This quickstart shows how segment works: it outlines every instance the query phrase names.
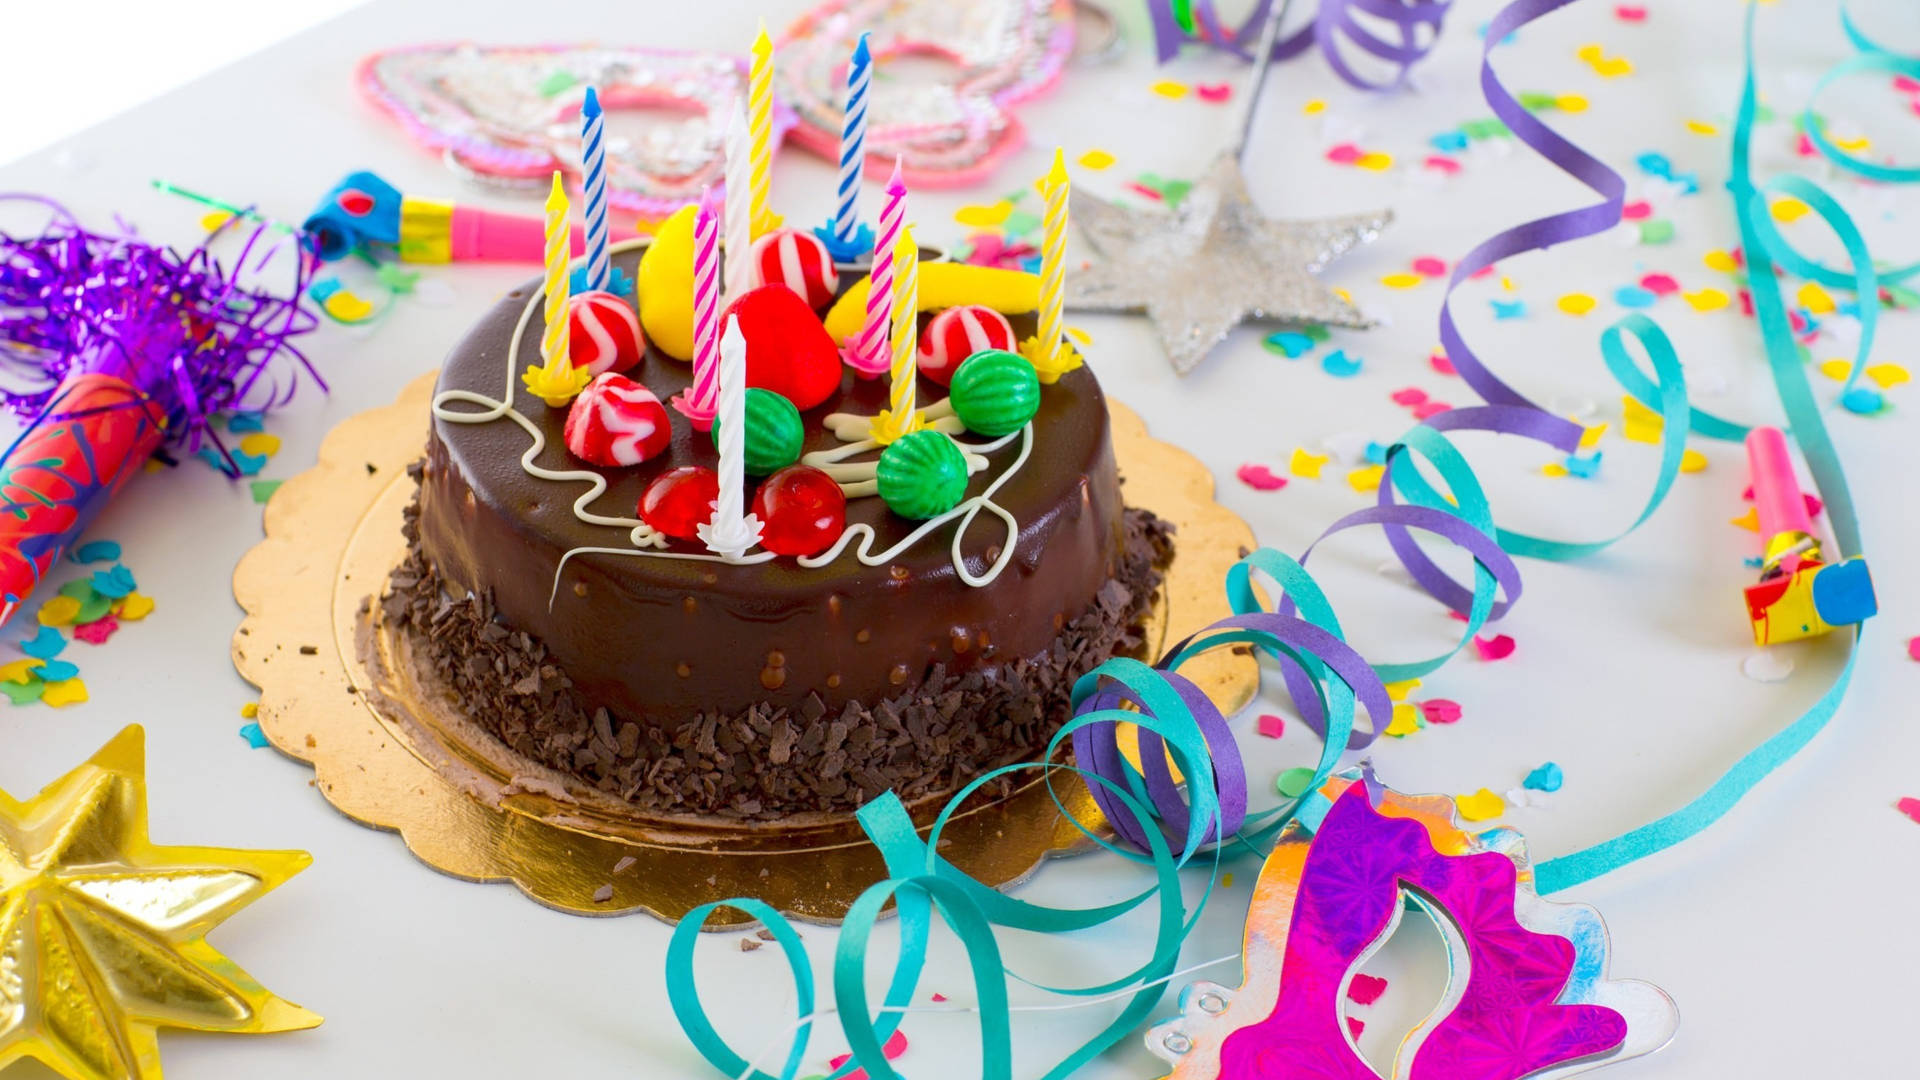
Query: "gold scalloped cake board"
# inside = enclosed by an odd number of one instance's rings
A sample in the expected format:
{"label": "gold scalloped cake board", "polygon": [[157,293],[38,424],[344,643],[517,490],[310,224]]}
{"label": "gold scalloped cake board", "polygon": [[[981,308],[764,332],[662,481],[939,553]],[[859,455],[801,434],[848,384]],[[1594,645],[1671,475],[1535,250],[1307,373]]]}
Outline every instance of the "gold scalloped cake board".
{"label": "gold scalloped cake board", "polygon": [[[539,903],[579,914],[611,915],[643,910],[670,922],[704,902],[738,895],[757,896],[795,918],[832,924],[885,871],[851,817],[790,827],[649,815],[521,758],[452,713],[398,640],[366,608],[405,553],[401,513],[414,494],[405,468],[421,456],[428,434],[432,374],[411,382],[393,404],[347,419],[326,436],[315,467],[283,484],[265,508],[265,540],[246,554],[234,574],[234,594],[247,615],[232,641],[235,666],[262,691],[257,722],[278,751],[315,767],[317,788],[342,814],[371,827],[397,831],[420,860],[449,875],[480,882],[510,881]],[[1214,502],[1212,476],[1191,454],[1149,438],[1138,415],[1112,404],[1113,442],[1129,502],[1178,524],[1176,557],[1148,623],[1148,653],[1227,614],[1221,583],[1226,569],[1253,543],[1248,525]],[[1090,847],[1036,777],[1024,787],[956,816],[943,834],[942,854],[979,880],[1005,886],[1029,876],[1045,858]],[[1257,692],[1257,666],[1249,654],[1218,650],[1182,668],[1231,714]],[[1063,772],[1054,779],[1065,808],[1082,822],[1103,824],[1082,782]],[[719,928],[743,916],[725,909],[708,925]],[[938,807],[938,800],[912,808],[923,823]]]}

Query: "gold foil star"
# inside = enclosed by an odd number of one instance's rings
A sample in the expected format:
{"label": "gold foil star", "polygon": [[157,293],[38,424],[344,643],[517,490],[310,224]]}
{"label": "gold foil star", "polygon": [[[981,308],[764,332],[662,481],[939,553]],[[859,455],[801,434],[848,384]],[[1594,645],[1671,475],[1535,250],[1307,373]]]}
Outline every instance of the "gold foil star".
{"label": "gold foil star", "polygon": [[162,1076],[156,1029],[268,1033],[315,1027],[322,1018],[273,995],[203,939],[211,928],[308,865],[307,853],[155,846],[148,842],[143,731],[137,724],[126,728],[86,762],[23,804],[0,792],[0,1070],[29,1057],[71,1080],[157,1080]]}

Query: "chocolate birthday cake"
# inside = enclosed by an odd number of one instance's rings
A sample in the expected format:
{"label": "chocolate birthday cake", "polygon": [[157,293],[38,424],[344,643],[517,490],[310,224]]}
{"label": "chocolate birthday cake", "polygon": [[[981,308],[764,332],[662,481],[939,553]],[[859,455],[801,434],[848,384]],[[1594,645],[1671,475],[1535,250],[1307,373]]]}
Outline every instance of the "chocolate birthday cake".
{"label": "chocolate birthday cake", "polygon": [[[1170,557],[1170,526],[1124,504],[1101,390],[1083,365],[1043,386],[1030,363],[1007,349],[1034,330],[1032,274],[930,262],[922,267],[919,405],[929,427],[881,446],[866,438],[871,420],[888,408],[890,381],[842,365],[835,328],[858,316],[864,275],[835,273],[816,300],[802,281],[764,283],[727,307],[733,348],[746,348],[746,410],[721,416],[715,433],[697,430],[677,404],[695,393],[696,370],[662,349],[674,348],[672,321],[648,309],[659,271],[623,251],[613,259],[624,277],[637,279],[646,324],[573,297],[571,360],[601,375],[569,402],[552,405],[529,393],[521,372],[538,362],[546,322],[538,282],[513,290],[448,354],[434,397],[434,421],[408,523],[408,560],[394,573],[380,609],[458,708],[522,756],[623,799],[646,813],[786,820],[847,812],[889,789],[909,801],[945,794],[996,766],[1034,758],[1069,715],[1071,686],[1099,662],[1138,650],[1139,623]],[[758,545],[733,558],[702,541],[723,504],[728,415],[744,418],[745,507],[761,529]],[[938,306],[941,297],[981,291],[990,304]],[[662,227],[650,259],[673,249],[677,224]]]}

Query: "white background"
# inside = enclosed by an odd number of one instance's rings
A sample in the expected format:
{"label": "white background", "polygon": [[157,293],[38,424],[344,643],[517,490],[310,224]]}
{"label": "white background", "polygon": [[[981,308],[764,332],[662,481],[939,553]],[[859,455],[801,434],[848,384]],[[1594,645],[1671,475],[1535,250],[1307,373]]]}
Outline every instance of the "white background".
{"label": "white background", "polygon": [[[0,711],[0,787],[24,796],[83,758],[128,721],[149,728],[153,834],[163,842],[311,849],[316,865],[213,937],[267,985],[329,1017],[319,1031],[262,1039],[170,1035],[162,1044],[175,1077],[707,1076],[665,1010],[659,971],[666,929],[642,917],[603,921],[554,915],[505,888],[458,883],[417,865],[397,839],[347,823],[308,786],[309,770],[240,741],[238,710],[254,693],[229,668],[230,568],[258,535],[258,510],[241,487],[195,465],[137,481],[100,522],[160,608],[101,648],[73,646],[94,699],[78,709]],[[1617,975],[1655,980],[1679,1001],[1684,1022],[1674,1047],[1613,1074],[1650,1080],[1898,1073],[1908,1060],[1911,971],[1920,958],[1910,912],[1920,834],[1891,804],[1920,790],[1911,713],[1915,510],[1910,385],[1883,417],[1831,416],[1862,513],[1884,612],[1867,633],[1853,691],[1832,729],[1712,830],[1674,850],[1573,891],[1610,920]],[[1604,554],[1570,565],[1525,564],[1526,595],[1503,627],[1519,650],[1496,665],[1459,657],[1418,694],[1458,700],[1465,718],[1377,748],[1382,777],[1406,791],[1506,790],[1545,759],[1564,766],[1567,787],[1547,806],[1508,813],[1543,857],[1585,847],[1677,807],[1825,690],[1842,656],[1839,639],[1782,649],[1798,668],[1788,682],[1762,685],[1740,673],[1750,647],[1738,594],[1754,538],[1730,526],[1746,478],[1739,448],[1697,441],[1711,468],[1682,478],[1654,521]],[[1355,431],[1385,441],[1409,423],[1387,394],[1409,384],[1461,405],[1469,392],[1428,369],[1439,285],[1393,292],[1377,282],[1423,254],[1451,259],[1499,227],[1590,198],[1525,153],[1474,152],[1450,184],[1419,181],[1425,138],[1487,112],[1476,96],[1477,30],[1497,5],[1461,0],[1415,94],[1373,98],[1340,87],[1317,57],[1278,70],[1248,160],[1258,198],[1273,214],[1309,216],[1391,205],[1399,223],[1378,243],[1328,272],[1389,325],[1333,341],[1367,363],[1347,381],[1265,352],[1256,329],[1239,331],[1191,378],[1174,379],[1141,319],[1083,317],[1103,381],[1222,477],[1221,500],[1252,522],[1263,542],[1297,553],[1337,516],[1363,505],[1335,466],[1274,494],[1239,486],[1233,468],[1257,460],[1283,473],[1291,449]],[[594,39],[744,51],[756,12],[750,4],[382,3],[364,8],[71,138],[15,118],[118,65],[188,55],[192,5],[154,6],[151,23],[93,19],[87,34],[36,29],[21,50],[19,0],[0,8],[9,55],[67,49],[69,62],[8,91],[4,126],[15,150],[62,140],[0,170],[0,188],[52,192],[97,225],[120,211],[152,235],[192,243],[198,211],[148,188],[156,176],[297,219],[342,172],[370,166],[409,191],[476,199],[357,98],[348,78],[357,58],[381,46],[461,38],[497,43]],[[1505,266],[1531,316],[1493,325],[1486,306],[1498,283],[1470,284],[1457,306],[1481,355],[1526,393],[1614,421],[1598,480],[1548,479],[1530,445],[1465,439],[1507,526],[1585,539],[1610,534],[1637,514],[1656,452],[1618,438],[1619,404],[1594,345],[1616,287],[1658,269],[1687,285],[1730,287],[1699,255],[1735,242],[1723,181],[1726,140],[1687,132],[1689,117],[1725,128],[1738,88],[1738,2],[1655,3],[1645,26],[1623,25],[1605,0],[1591,0],[1523,32],[1498,61],[1513,88],[1587,95],[1591,109],[1549,118],[1644,187],[1633,157],[1654,148],[1702,176],[1702,193],[1660,210],[1679,230],[1672,245],[1634,249],[1602,237]],[[979,192],[915,194],[923,235],[957,237],[950,211],[1026,182],[1052,145],[1112,150],[1120,164],[1075,182],[1109,196],[1136,172],[1192,176],[1229,129],[1231,110],[1149,94],[1154,77],[1210,82],[1237,77],[1229,62],[1197,52],[1156,73],[1138,34],[1118,66],[1074,70],[1062,90],[1026,111],[1035,144]],[[326,327],[309,343],[334,391],[305,397],[269,424],[287,443],[265,475],[292,475],[337,421],[392,398],[524,269],[430,270],[457,298],[450,307],[408,303],[369,332]],[[1376,569],[1386,545],[1358,532],[1330,544],[1314,560],[1359,648],[1374,659],[1410,659],[1444,649],[1457,623]],[[1732,310],[1702,315],[1669,298],[1653,312],[1676,338],[1706,406],[1748,420],[1776,419],[1753,325]],[[1800,106],[1817,75],[1849,54],[1830,4],[1786,0],[1762,8],[1763,89],[1783,117]],[[702,961],[720,1025],[748,1050],[775,1034],[788,994],[775,950],[743,954],[721,937]],[[1024,973],[1044,982],[1094,982],[1135,962],[1146,918],[1068,939],[1007,940]],[[1879,151],[1920,160],[1920,121],[1876,77],[1824,103],[1841,129],[1871,134]],[[1884,260],[1920,259],[1920,192],[1835,184]],[[1023,895],[1080,906],[1132,893],[1143,878],[1114,859],[1051,864]],[[1099,1009],[1015,1019],[1016,1075],[1033,1076],[1107,1022]],[[969,1076],[970,1020],[911,1017],[909,1076]],[[1192,939],[1191,962],[1233,953],[1256,867],[1242,863]],[[789,216],[825,215],[832,172],[798,151],[778,159],[773,199]],[[1385,969],[1396,982],[1368,1022],[1376,1062],[1429,981]],[[1255,783],[1317,755],[1312,737],[1293,728],[1278,742],[1246,736]],[[1342,138],[1396,154],[1401,167],[1380,175],[1325,163],[1321,150]],[[1855,7],[1893,42],[1920,49],[1910,4],[1886,0]],[[1635,75],[1603,82],[1574,57],[1590,41],[1633,60]],[[1132,1040],[1085,1074],[1113,1078],[1159,1075]],[[1761,129],[1759,171],[1798,167],[1784,121]],[[1890,318],[1879,359],[1914,365],[1914,315]],[[963,1003],[972,993],[950,949],[923,984]],[[1553,311],[1553,298],[1576,289],[1602,298],[1585,320]],[[824,974],[835,935],[804,931]],[[823,1034],[809,1060],[818,1066],[842,1044]],[[776,28],[804,5],[768,0]],[[1324,118],[1301,115],[1309,96],[1331,103]],[[269,26],[263,4],[234,19]]]}

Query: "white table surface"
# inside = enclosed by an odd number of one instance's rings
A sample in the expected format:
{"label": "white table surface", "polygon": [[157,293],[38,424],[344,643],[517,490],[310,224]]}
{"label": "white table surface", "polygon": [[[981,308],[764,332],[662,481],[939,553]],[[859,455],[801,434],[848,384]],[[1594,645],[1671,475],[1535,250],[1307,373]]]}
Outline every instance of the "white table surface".
{"label": "white table surface", "polygon": [[[666,1012],[660,974],[667,929],[644,916],[602,921],[554,914],[505,887],[464,884],[421,866],[397,839],[347,822],[309,786],[310,771],[236,736],[251,690],[230,668],[231,567],[260,534],[249,493],[196,464],[136,482],[98,523],[160,607],[99,650],[77,647],[93,700],[80,708],[0,710],[0,787],[23,796],[68,769],[129,721],[148,728],[153,835],[162,842],[311,849],[314,867],[216,932],[213,939],[272,988],[328,1017],[318,1031],[268,1038],[168,1036],[162,1044],[173,1077],[709,1076]],[[1895,1066],[1907,1057],[1920,829],[1891,806],[1919,788],[1906,641],[1913,623],[1913,387],[1902,387],[1887,416],[1831,416],[1855,488],[1882,601],[1845,707],[1827,733],[1711,830],[1681,847],[1572,891],[1610,921],[1617,975],[1655,980],[1678,1000],[1684,1022],[1671,1049],[1617,1070],[1619,1077],[1785,1079]],[[1460,702],[1464,720],[1376,748],[1381,775],[1405,791],[1506,790],[1546,759],[1564,766],[1567,785],[1548,805],[1508,813],[1542,856],[1577,850],[1677,807],[1825,690],[1843,653],[1838,639],[1786,647],[1798,670],[1783,684],[1749,680],[1740,598],[1752,536],[1730,527],[1746,477],[1739,448],[1695,440],[1712,467],[1684,477],[1651,523],[1602,555],[1568,565],[1525,563],[1526,596],[1501,628],[1519,642],[1508,661],[1455,660],[1421,691]],[[1339,515],[1363,504],[1335,467],[1270,494],[1234,482],[1234,467],[1255,460],[1283,472],[1290,449],[1350,431],[1388,439],[1408,423],[1387,394],[1407,384],[1464,404],[1465,386],[1429,370],[1439,285],[1395,292],[1378,281],[1423,254],[1453,258],[1499,227],[1590,198],[1530,155],[1467,155],[1463,175],[1439,187],[1410,177],[1428,136],[1477,115],[1477,31],[1497,5],[1462,0],[1416,94],[1372,98],[1343,88],[1316,58],[1279,69],[1248,162],[1259,198],[1271,212],[1307,216],[1391,205],[1398,224],[1329,272],[1387,325],[1334,339],[1367,366],[1350,380],[1268,354],[1245,328],[1185,381],[1161,361],[1144,319],[1084,317],[1107,388],[1215,469],[1222,502],[1252,522],[1262,542],[1296,552]],[[1722,181],[1726,139],[1689,133],[1688,117],[1725,125],[1738,92],[1737,3],[1655,3],[1645,26],[1623,25],[1605,0],[1591,0],[1523,32],[1500,60],[1511,87],[1587,94],[1591,109],[1550,119],[1643,186],[1633,156],[1657,148],[1702,175],[1702,194],[1672,206],[1673,244],[1629,249],[1607,236],[1505,266],[1533,314],[1494,326],[1485,281],[1460,303],[1472,341],[1504,376],[1543,400],[1590,401],[1615,425],[1596,481],[1541,477],[1546,454],[1528,445],[1466,439],[1505,525],[1589,538],[1615,530],[1637,513],[1657,452],[1618,437],[1619,402],[1595,346],[1615,288],[1655,269],[1692,287],[1726,283],[1699,256],[1736,240]],[[192,243],[198,211],[147,188],[155,176],[298,218],[346,170],[372,167],[408,191],[475,197],[356,98],[349,76],[356,59],[379,46],[457,38],[502,43],[594,38],[743,51],[755,4],[377,2],[1,170],[0,188],[52,192],[96,224],[117,210],[155,236]],[[1156,72],[1139,35],[1121,63],[1074,70],[1060,92],[1027,109],[1034,144],[982,191],[915,194],[923,235],[957,237],[950,211],[1036,176],[1051,145],[1112,150],[1120,163],[1076,182],[1109,195],[1136,172],[1192,176],[1229,127],[1230,109],[1149,94]],[[292,476],[336,422],[390,399],[526,269],[430,268],[457,298],[447,307],[408,302],[369,333],[326,327],[308,342],[334,392],[307,395],[268,424],[286,443],[264,475]],[[1437,652],[1459,624],[1376,569],[1387,549],[1378,534],[1344,536],[1314,561],[1359,648],[1377,660]],[[1775,419],[1754,326],[1732,310],[1702,315],[1669,298],[1656,309],[1698,380],[1725,388],[1704,404],[1748,419]],[[1784,116],[1848,50],[1829,5],[1796,1],[1763,8],[1764,90]],[[704,963],[720,1023],[746,1050],[778,1030],[788,994],[778,954],[711,939]],[[1024,973],[1061,982],[1117,971],[1143,939],[1144,917],[1064,940],[1009,940]],[[1920,156],[1917,121],[1877,78],[1828,103],[1837,124],[1910,161]],[[1920,256],[1920,192],[1836,183],[1885,260]],[[910,1017],[904,1071],[919,1078],[971,1076],[971,1019]],[[1131,893],[1144,879],[1116,858],[1051,864],[1023,895],[1078,905]],[[1107,1022],[1109,1007],[1015,1018],[1016,1075],[1032,1075]],[[1190,962],[1233,953],[1256,867],[1243,862],[1188,944]],[[798,151],[777,160],[774,205],[803,220],[827,211],[830,168]],[[1420,949],[1393,950],[1409,966],[1370,1019],[1370,1053],[1433,998]],[[1402,167],[1381,175],[1325,163],[1326,122],[1354,127],[1353,141],[1397,154]],[[1278,741],[1247,738],[1256,785],[1317,755],[1318,743],[1297,728]],[[1083,1075],[1155,1077],[1154,1061],[1131,1039]],[[1604,82],[1573,57],[1590,40],[1631,58],[1636,75]],[[924,985],[962,1002],[970,994],[953,948],[942,945]],[[1910,48],[1919,34],[1899,0],[1855,6]],[[1188,82],[1235,78],[1226,60],[1190,52],[1163,73]],[[1914,315],[1890,317],[1879,359],[1913,363]],[[1794,166],[1783,123],[1764,130],[1761,172]],[[1603,299],[1585,320],[1553,311],[1553,298],[1578,289]],[[830,965],[833,932],[805,930],[817,962]],[[768,0],[775,26],[803,7],[799,0]],[[820,1065],[843,1044],[823,1033],[809,1059]],[[1302,116],[1307,97],[1327,99],[1326,118]]]}

